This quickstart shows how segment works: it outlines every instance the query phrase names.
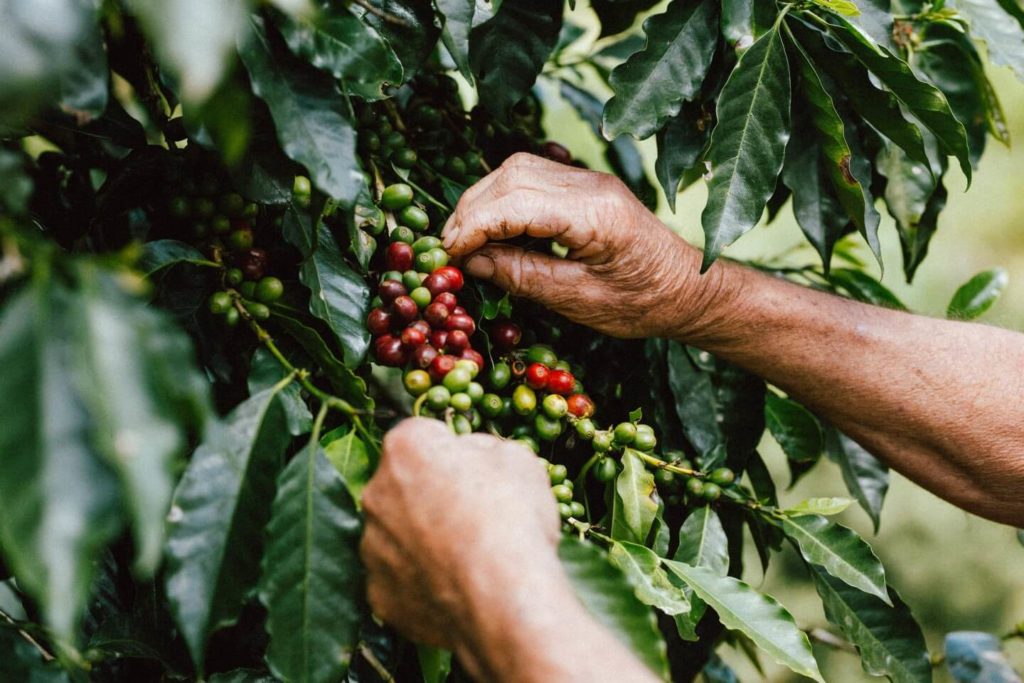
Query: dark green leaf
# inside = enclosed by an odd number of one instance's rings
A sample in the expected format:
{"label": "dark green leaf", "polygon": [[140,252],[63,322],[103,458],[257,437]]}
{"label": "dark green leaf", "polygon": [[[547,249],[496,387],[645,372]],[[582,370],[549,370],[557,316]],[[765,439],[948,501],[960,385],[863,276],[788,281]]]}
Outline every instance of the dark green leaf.
{"label": "dark green leaf", "polygon": [[947,317],[968,320],[974,319],[985,313],[1000,297],[1008,282],[1008,273],[1002,268],[994,268],[977,274],[957,290],[947,309]]}
{"label": "dark green leaf", "polygon": [[971,33],[975,37],[985,42],[990,61],[996,65],[1010,67],[1020,80],[1024,81],[1024,29],[1019,22],[1007,21],[1007,13],[997,0],[955,0],[954,5],[969,24]]}
{"label": "dark green leaf", "polygon": [[355,505],[340,476],[316,443],[312,443],[292,460],[280,475],[267,534],[267,547],[263,559],[259,598],[268,611],[266,627],[271,639],[266,658],[274,674],[283,680],[307,682],[337,680],[347,669],[356,645],[363,593],[362,572],[358,551],[361,524]]}
{"label": "dark green leaf", "polygon": [[932,669],[922,632],[907,607],[893,590],[889,590],[892,607],[878,599],[850,586],[812,565],[811,575],[824,606],[826,616],[859,651],[863,669],[873,676],[886,676],[895,683],[929,683],[932,679]]}
{"label": "dark green leaf", "polygon": [[669,342],[667,360],[669,369],[668,380],[675,402],[675,408],[687,438],[701,456],[708,457],[716,448],[724,443],[719,424],[715,418],[717,405],[710,375],[696,368],[691,361],[685,347],[677,342]]}
{"label": "dark green leaf", "polygon": [[608,561],[607,555],[591,544],[566,537],[559,546],[559,557],[577,596],[594,618],[608,629],[642,661],[662,678],[668,678],[668,666],[666,658],[666,645],[658,629],[652,611],[637,599],[631,586],[625,575]]}
{"label": "dark green leaf", "polygon": [[476,4],[475,0],[434,0],[436,6],[444,21],[442,32],[442,41],[462,75],[472,83],[473,77],[469,59],[469,42]]}
{"label": "dark green leaf", "polygon": [[[618,34],[632,27],[638,15],[658,4],[657,0],[591,0],[591,7],[597,15],[601,25],[601,37]],[[640,40],[641,48],[644,42]],[[622,55],[623,59],[629,55]]]}
{"label": "dark green leaf", "polygon": [[834,523],[821,515],[801,515],[793,518],[782,518],[782,527],[787,536],[796,543],[806,561],[819,566],[833,576],[853,587],[875,596],[889,604],[887,593],[884,568],[868,544],[852,530]]}
{"label": "dark green leaf", "polygon": [[702,674],[708,683],[740,683],[735,673],[717,654],[714,653],[702,671]]}
{"label": "dark green leaf", "polygon": [[777,10],[773,3],[763,0],[723,0],[722,5],[721,33],[729,43],[735,45],[743,41],[748,44],[771,28],[774,21]]}
{"label": "dark green leaf", "polygon": [[470,47],[470,62],[477,81],[480,102],[498,116],[504,116],[512,106],[528,94],[557,42],[561,27],[563,6],[561,0],[518,0],[502,4],[493,18],[473,29]]}
{"label": "dark green leaf", "polygon": [[832,285],[840,287],[844,290],[853,298],[860,301],[897,310],[906,310],[904,304],[887,288],[874,278],[860,270],[842,268],[830,270],[829,281]]}
{"label": "dark green leaf", "polygon": [[300,268],[300,280],[311,290],[310,311],[328,325],[337,338],[343,350],[346,364],[353,367],[359,364],[366,353],[369,343],[369,334],[364,323],[369,309],[370,293],[365,281],[354,272],[344,261],[332,234],[327,226],[321,223],[318,230],[318,237],[316,249]]}
{"label": "dark green leaf", "polygon": [[243,28],[246,16],[246,4],[240,0],[227,0],[216,2],[205,0],[129,0],[129,5],[153,44],[158,57],[178,77],[182,99],[196,104],[211,95],[230,65],[236,36]]}
{"label": "dark green leaf", "polygon": [[[267,350],[262,347],[257,349],[253,355],[247,380],[250,397],[255,395],[278,384],[289,374],[278,360]],[[310,432],[312,424],[312,415],[301,395],[301,387],[297,381],[289,383],[278,392],[278,398],[284,409],[290,434],[297,436]]]}
{"label": "dark green leaf", "polygon": [[609,560],[623,572],[633,585],[636,596],[643,603],[655,607],[667,615],[677,615],[690,611],[690,604],[683,589],[672,583],[660,564],[660,559],[655,552],[644,546],[626,542],[618,542],[613,544],[609,551]]}
{"label": "dark green leaf", "polygon": [[389,47],[375,30],[338,5],[330,5],[313,17],[283,17],[281,24],[281,32],[290,49],[299,57],[343,82],[346,87],[359,84],[361,94],[371,92],[379,97],[383,96],[383,86],[387,84],[401,85],[403,72],[402,65]]}
{"label": "dark green leaf", "polygon": [[710,569],[692,566],[680,562],[665,560],[664,564],[691,587],[698,596],[713,608],[726,628],[742,632],[775,661],[802,675],[817,681],[823,681],[806,635],[797,626],[791,615],[773,598],[759,593],[745,583],[732,577],[722,575]]}
{"label": "dark green leaf", "polygon": [[404,69],[404,78],[408,81],[425,65],[429,62],[440,34],[440,28],[434,14],[433,4],[424,0],[374,0],[373,4],[387,16],[397,20],[389,20],[376,13],[367,12],[364,19],[374,27],[380,35],[386,39],[397,55]]}
{"label": "dark green leaf", "polygon": [[929,200],[936,188],[937,179],[930,173],[927,166],[911,160],[901,148],[887,142],[878,155],[875,162],[876,169],[887,179],[884,197],[888,211],[896,221],[901,232],[917,230],[925,213]]}
{"label": "dark green leaf", "polygon": [[141,255],[137,264],[138,269],[146,276],[152,276],[155,272],[179,263],[189,263],[194,265],[217,267],[217,264],[206,258],[204,254],[194,247],[186,243],[171,239],[151,241],[143,245]]}
{"label": "dark green leaf", "polygon": [[4,622],[0,624],[0,680],[21,683],[68,683],[70,679],[55,663],[45,661],[39,648],[30,642],[15,628]]}
{"label": "dark green leaf", "polygon": [[989,633],[961,631],[946,634],[945,641],[946,664],[957,683],[1021,683],[1021,678],[1014,670],[1007,657],[999,638]]}
{"label": "dark green leaf", "polygon": [[353,431],[341,437],[324,444],[324,454],[337,470],[342,477],[350,493],[358,506],[360,502],[362,490],[368,482],[372,472],[370,455],[365,443]]}
{"label": "dark green leaf", "polygon": [[829,271],[833,251],[836,243],[847,232],[850,220],[835,193],[821,148],[815,141],[804,144],[787,146],[785,165],[782,174],[782,182],[793,191],[793,213],[802,231],[821,257],[824,270]]}
{"label": "dark green leaf", "polygon": [[655,168],[658,179],[664,191],[671,210],[675,212],[676,199],[685,172],[694,168],[704,151],[710,136],[710,121],[701,115],[702,106],[684,104],[680,114],[667,122],[657,135],[657,146],[658,152]]}
{"label": "dark green leaf", "polygon": [[657,494],[653,474],[646,468],[636,452],[628,448],[623,451],[621,460],[623,467],[615,481],[615,503],[613,512],[611,533],[613,538],[643,545],[646,541],[658,510]]}
{"label": "dark green leaf", "polygon": [[276,49],[262,19],[253,16],[249,33],[239,44],[239,53],[249,73],[254,93],[266,102],[270,110],[281,146],[287,155],[307,169],[314,184],[330,196],[347,206],[354,201],[361,186],[362,176],[355,151],[355,131],[343,114],[344,100],[331,78],[323,73],[296,63],[284,50]]}
{"label": "dark green leaf", "polygon": [[220,424],[216,426],[196,451],[175,492],[168,528],[166,586],[171,609],[199,670],[203,670],[206,641],[212,632],[237,620],[245,595],[257,584],[265,525],[269,521],[276,476],[290,440],[283,403],[279,395],[280,385],[256,394],[241,404]]}
{"label": "dark green leaf", "polygon": [[[77,52],[75,61],[59,74],[59,85],[61,93],[60,103],[62,110],[75,116],[77,124],[82,125],[102,115],[107,107],[109,97],[108,88],[109,73],[106,52],[104,48],[103,37],[98,24],[98,16],[95,12],[87,21],[87,26],[78,36]],[[94,3],[89,0],[77,0],[80,6],[91,9]]]}
{"label": "dark green leaf", "polygon": [[722,575],[727,574],[729,569],[729,555],[728,540],[721,522],[716,514],[709,506],[696,508],[686,519],[680,529],[678,546],[672,559],[696,567],[703,567]]}
{"label": "dark green leaf", "polygon": [[298,167],[281,150],[266,105],[254,99],[256,114],[249,144],[241,160],[231,169],[232,178],[239,192],[249,199],[260,203],[277,205],[287,203],[292,197],[294,178]]}
{"label": "dark green leaf", "polygon": [[765,415],[767,427],[790,460],[801,462],[808,462],[817,460],[823,450],[823,436],[821,427],[816,417],[800,404],[769,391],[766,395]]}
{"label": "dark green leaf", "polygon": [[423,678],[423,683],[444,683],[451,672],[452,666],[452,652],[437,648],[417,644],[417,654]]}
{"label": "dark green leaf", "polygon": [[13,215],[20,215],[26,210],[33,186],[32,181],[25,171],[25,157],[4,149],[0,149],[0,209]]}
{"label": "dark green leaf", "polygon": [[663,13],[648,18],[644,23],[647,41],[644,49],[631,55],[627,61],[614,69],[609,79],[614,95],[606,105],[603,118],[603,133],[609,140],[626,133],[643,140],[658,131],[668,119],[678,114],[683,101],[696,95],[706,75],[717,45],[715,26],[718,5],[710,0],[695,3],[684,0],[674,0]]}
{"label": "dark green leaf", "polygon": [[832,427],[827,427],[825,431],[826,441],[826,451],[830,459],[839,464],[847,488],[872,520],[876,533],[880,523],[880,513],[889,484],[889,468],[847,436]]}
{"label": "dark green leaf", "polygon": [[718,101],[717,120],[707,155],[711,176],[708,186],[708,201],[701,218],[706,238],[702,270],[707,269],[724,248],[752,228],[760,219],[768,199],[774,191],[783,163],[786,145],[790,134],[790,78],[788,61],[780,34],[776,27],[760,38],[743,54],[724,87]]}

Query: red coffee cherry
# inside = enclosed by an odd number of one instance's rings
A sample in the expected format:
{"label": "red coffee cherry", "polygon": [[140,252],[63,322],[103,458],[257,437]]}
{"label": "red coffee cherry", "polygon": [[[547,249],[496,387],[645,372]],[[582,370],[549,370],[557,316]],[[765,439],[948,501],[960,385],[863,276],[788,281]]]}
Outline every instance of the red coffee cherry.
{"label": "red coffee cherry", "polygon": [[548,367],[540,363],[532,363],[526,370],[526,383],[534,389],[538,390],[545,389],[547,386],[549,377],[551,372]]}
{"label": "red coffee cherry", "polygon": [[391,314],[382,308],[375,308],[369,313],[367,321],[367,326],[369,330],[373,335],[377,336],[386,334],[390,329],[392,318]]}
{"label": "red coffee cherry", "polygon": [[449,280],[451,286],[450,291],[456,292],[462,289],[464,285],[464,277],[462,271],[453,266],[444,266],[433,271],[432,275],[439,275]]}
{"label": "red coffee cherry", "polygon": [[451,330],[448,335],[445,346],[445,350],[453,354],[457,355],[468,349],[470,344],[468,335],[463,330]]}
{"label": "red coffee cherry", "polygon": [[432,346],[439,349],[443,349],[446,343],[448,332],[444,330],[435,330],[430,337],[430,342]]}
{"label": "red coffee cherry", "polygon": [[567,397],[568,412],[573,415],[580,418],[587,418],[593,415],[595,411],[595,406],[593,401],[585,394],[575,394]]}
{"label": "red coffee cherry", "polygon": [[388,246],[386,254],[386,265],[388,270],[404,272],[412,269],[415,255],[411,245],[401,242],[394,242]]}
{"label": "red coffee cherry", "polygon": [[430,325],[425,321],[421,320],[417,320],[410,324],[410,327],[413,327],[421,331],[425,337],[429,337],[432,333],[432,329]]}
{"label": "red coffee cherry", "polygon": [[405,322],[413,322],[418,316],[418,307],[409,296],[405,295],[396,298],[392,304],[392,309],[396,317]]}
{"label": "red coffee cherry", "polygon": [[402,283],[395,280],[385,280],[380,285],[378,289],[378,293],[382,301],[386,304],[392,303],[395,299],[408,293],[406,288]]}
{"label": "red coffee cherry", "polygon": [[413,363],[418,367],[422,369],[428,369],[434,361],[439,355],[438,349],[429,344],[423,344],[415,349],[413,353]]}
{"label": "red coffee cherry", "polygon": [[449,309],[444,305],[435,301],[428,305],[424,311],[423,316],[427,323],[436,328],[443,328],[450,315]]}
{"label": "red coffee cherry", "polygon": [[236,265],[240,268],[247,279],[252,280],[257,280],[263,277],[267,261],[267,252],[261,248],[252,248],[240,252],[236,258]]}
{"label": "red coffee cherry", "polygon": [[430,365],[429,372],[434,382],[439,382],[454,368],[457,359],[453,356],[447,355],[438,355]]}
{"label": "red coffee cherry", "polygon": [[496,324],[492,329],[490,338],[495,347],[501,351],[510,351],[517,347],[522,337],[522,332],[518,325],[509,321],[504,321]]}
{"label": "red coffee cherry", "polygon": [[378,338],[374,344],[374,350],[375,356],[380,363],[387,366],[398,367],[404,365],[407,359],[407,355],[400,339],[390,335],[385,335]]}
{"label": "red coffee cherry", "polygon": [[461,359],[468,360],[475,362],[478,368],[483,369],[485,361],[482,355],[477,351],[471,348],[464,350],[461,355]]}
{"label": "red coffee cherry", "polygon": [[466,311],[463,307],[456,305],[451,309],[452,315],[467,315]]}
{"label": "red coffee cherry", "polygon": [[447,278],[439,274],[435,271],[423,281],[423,286],[427,288],[435,299],[445,293],[450,293],[454,288],[452,282]]}
{"label": "red coffee cherry", "polygon": [[547,387],[550,392],[566,396],[572,394],[575,384],[575,379],[572,374],[566,371],[557,369],[551,371],[548,377],[547,383]]}
{"label": "red coffee cherry", "polygon": [[458,305],[457,297],[450,292],[445,292],[440,294],[433,299],[433,303],[437,303],[445,306],[451,314]]}
{"label": "red coffee cherry", "polygon": [[475,331],[476,327],[475,323],[472,318],[464,314],[453,314],[446,320],[445,327],[449,332],[456,330],[460,330],[464,332],[468,335],[472,335]]}
{"label": "red coffee cherry", "polygon": [[401,332],[401,343],[408,349],[414,349],[425,344],[427,338],[423,331],[413,325],[411,325]]}

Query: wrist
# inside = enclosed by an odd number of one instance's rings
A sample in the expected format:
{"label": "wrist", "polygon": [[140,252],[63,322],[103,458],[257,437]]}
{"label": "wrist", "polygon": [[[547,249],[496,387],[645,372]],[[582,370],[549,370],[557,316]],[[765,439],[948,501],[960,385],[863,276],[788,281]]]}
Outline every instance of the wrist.
{"label": "wrist", "polygon": [[720,259],[704,273],[700,273],[701,252],[687,243],[688,255],[687,263],[681,271],[684,283],[676,289],[674,314],[668,317],[665,337],[711,351],[729,344],[743,331],[745,317],[741,310],[746,299],[745,294],[750,288],[750,277],[757,274],[739,265]]}

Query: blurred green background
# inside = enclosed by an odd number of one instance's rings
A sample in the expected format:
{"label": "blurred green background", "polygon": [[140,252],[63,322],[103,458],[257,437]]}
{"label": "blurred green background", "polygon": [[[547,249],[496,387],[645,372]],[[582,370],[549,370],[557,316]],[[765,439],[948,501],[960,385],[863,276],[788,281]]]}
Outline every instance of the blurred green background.
{"label": "blurred green background", "polygon": [[[1003,634],[1024,619],[1024,548],[1016,541],[1014,530],[960,511],[894,473],[878,536],[874,536],[868,516],[854,505],[839,518],[869,540],[887,568],[890,582],[910,606],[924,629],[932,653],[941,651],[943,634],[956,630],[980,630]],[[983,317],[981,322],[1024,332],[1024,145],[1007,148],[991,140],[968,193],[964,177],[954,168],[945,178],[950,197],[927,257],[910,286],[904,281],[899,242],[893,222],[879,201],[883,219],[880,230],[886,267],[883,280],[914,312],[941,317],[955,290],[977,272],[1000,265],[1008,271],[1010,284],[1000,301]],[[744,579],[783,602],[803,628],[828,627],[817,595],[791,550],[776,556],[765,576],[750,543]],[[803,238],[788,205],[773,224],[759,226],[725,252],[729,257],[761,260],[783,254],[786,263],[814,263],[819,259]],[[562,104],[553,85],[541,82],[541,91],[548,108],[545,124],[548,135],[566,145],[593,168],[606,169],[590,129]],[[676,215],[670,212],[662,197],[658,215],[693,244],[704,242],[699,222],[707,191],[700,181],[679,196]],[[811,496],[848,496],[836,466],[824,460],[793,489],[782,494],[782,504],[792,504]],[[1024,86],[1004,67],[989,71],[1002,102],[1015,142],[1024,141]],[[880,680],[864,674],[857,657],[822,646],[814,647],[828,683],[848,683]],[[741,681],[806,681],[762,657],[763,673],[758,671],[739,653],[723,647],[723,656],[736,669]],[[761,446],[778,485],[788,486],[788,472],[781,452],[768,436]],[[1024,670],[1024,642],[1009,642],[1008,651],[1017,668]],[[652,180],[655,145],[653,139],[640,143]],[[952,681],[944,667],[937,667],[935,681]],[[865,246],[862,255],[866,263],[874,260]],[[588,87],[600,87],[588,78]]]}

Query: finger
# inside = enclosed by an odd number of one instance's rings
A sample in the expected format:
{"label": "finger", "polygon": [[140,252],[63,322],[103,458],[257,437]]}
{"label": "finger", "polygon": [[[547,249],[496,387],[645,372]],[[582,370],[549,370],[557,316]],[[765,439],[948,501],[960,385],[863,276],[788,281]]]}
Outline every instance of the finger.
{"label": "finger", "polygon": [[490,244],[471,255],[463,265],[464,270],[472,276],[488,280],[515,296],[520,296],[534,300],[556,310],[578,295],[588,278],[586,266],[580,263],[542,254],[503,244]]}
{"label": "finger", "polygon": [[400,457],[404,455],[417,452],[417,448],[427,443],[431,443],[450,438],[451,434],[442,422],[425,418],[415,417],[405,419],[385,434],[382,446],[381,464],[391,460],[394,454]]}
{"label": "finger", "polygon": [[442,236],[448,231],[455,213],[481,200],[498,198],[504,193],[501,188],[507,191],[515,189],[520,181],[536,177],[539,171],[546,168],[550,161],[540,157],[526,153],[517,153],[505,160],[500,166],[464,191],[452,216],[450,216],[443,231]]}

